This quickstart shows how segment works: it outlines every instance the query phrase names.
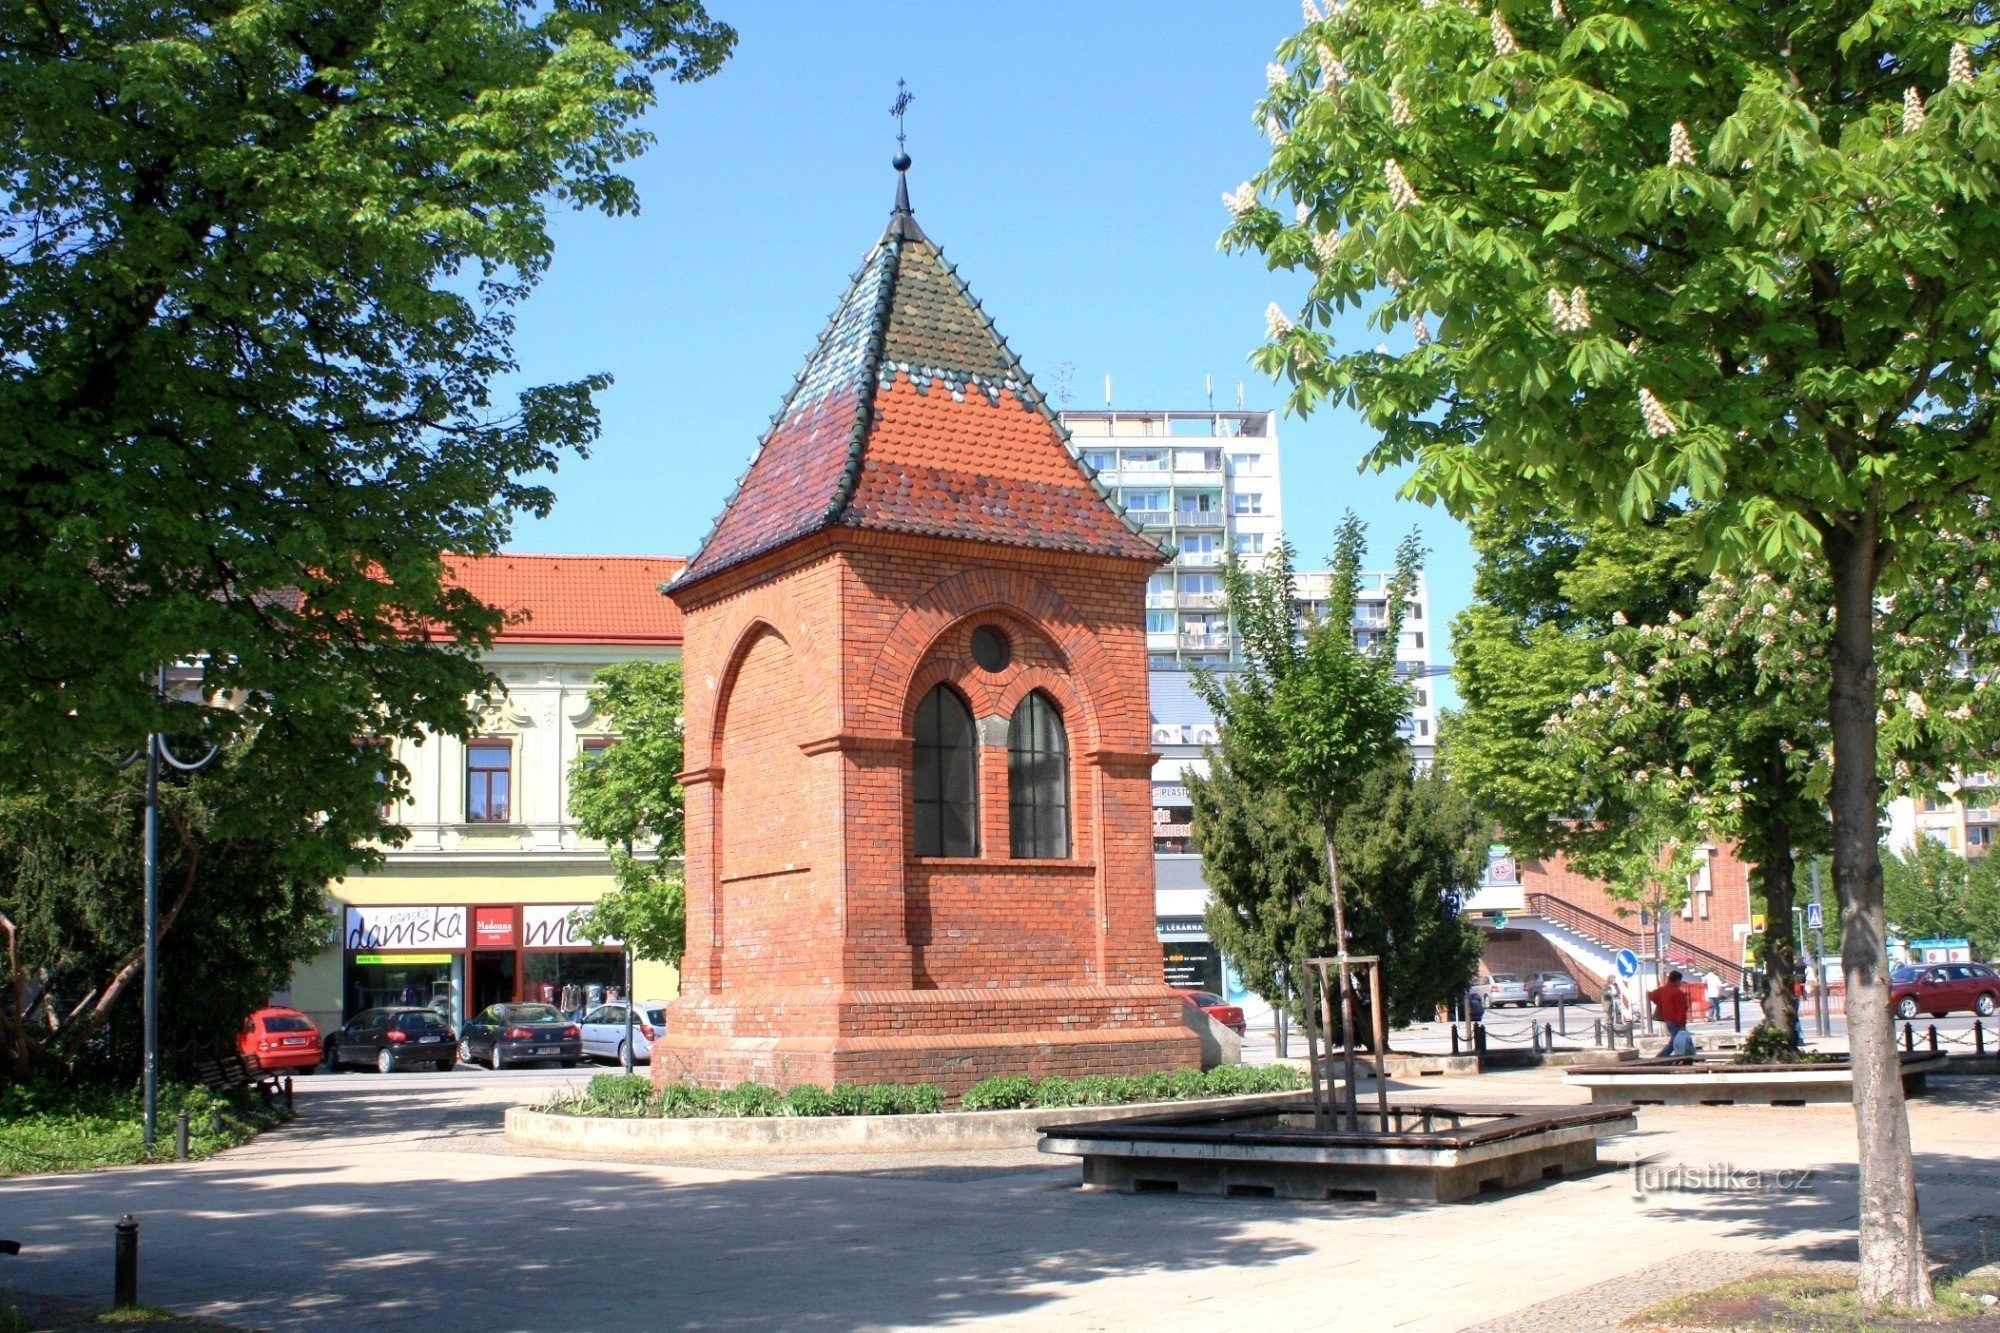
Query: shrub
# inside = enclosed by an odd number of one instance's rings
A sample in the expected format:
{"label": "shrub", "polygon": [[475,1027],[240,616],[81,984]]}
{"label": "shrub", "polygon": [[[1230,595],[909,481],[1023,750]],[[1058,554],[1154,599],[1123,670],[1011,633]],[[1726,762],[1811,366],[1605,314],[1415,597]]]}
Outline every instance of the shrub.
{"label": "shrub", "polygon": [[944,1107],[946,1095],[942,1087],[928,1083],[903,1086],[905,1102],[904,1113],[923,1115],[941,1113]]}
{"label": "shrub", "polygon": [[1252,1090],[1251,1085],[1256,1081],[1254,1068],[1238,1065],[1222,1065],[1204,1073],[1204,1089],[1208,1096],[1222,1096],[1242,1094]]}
{"label": "shrub", "polygon": [[601,1074],[592,1078],[587,1085],[582,1105],[584,1114],[618,1117],[636,1117],[651,1113],[654,1091],[649,1078],[635,1074]]}
{"label": "shrub", "polygon": [[961,1109],[970,1111],[1023,1109],[1035,1104],[1036,1084],[1026,1074],[988,1078],[972,1085],[960,1099]]}
{"label": "shrub", "polygon": [[861,1089],[862,1113],[870,1115],[932,1114],[942,1109],[944,1098],[943,1089],[931,1084],[904,1085],[894,1084],[874,1084]]}
{"label": "shrub", "polygon": [[1196,1069],[1180,1069],[1172,1072],[1168,1077],[1168,1095],[1171,1100],[1192,1100],[1206,1095],[1207,1084],[1202,1070]]}
{"label": "shrub", "polygon": [[1134,1092],[1132,1100],[1142,1102],[1152,1102],[1172,1100],[1171,1076],[1166,1071],[1150,1071],[1130,1078]]}
{"label": "shrub", "polygon": [[1035,1088],[1033,1105],[1038,1107],[1053,1108],[1069,1107],[1083,1104],[1079,1087],[1073,1080],[1060,1076],[1050,1076],[1040,1081]]}
{"label": "shrub", "polygon": [[819,1117],[839,1114],[834,1108],[834,1097],[827,1089],[812,1085],[801,1085],[791,1089],[785,1096],[790,1115],[802,1117]]}
{"label": "shrub", "polygon": [[1134,1100],[1137,1079],[1129,1076],[1117,1077],[1091,1075],[1075,1080],[1075,1091],[1078,1099],[1077,1104],[1093,1106],[1114,1105]]}
{"label": "shrub", "polygon": [[864,1090],[860,1087],[853,1085],[837,1085],[827,1091],[831,1108],[827,1114],[848,1116],[865,1114]]}
{"label": "shrub", "polygon": [[720,1094],[716,1102],[715,1114],[722,1116],[765,1117],[785,1114],[786,1104],[784,1095],[772,1086],[746,1080]]}
{"label": "shrub", "polygon": [[669,1084],[662,1088],[655,1113],[666,1117],[679,1118],[705,1117],[717,1114],[719,1096],[714,1090],[683,1084]]}

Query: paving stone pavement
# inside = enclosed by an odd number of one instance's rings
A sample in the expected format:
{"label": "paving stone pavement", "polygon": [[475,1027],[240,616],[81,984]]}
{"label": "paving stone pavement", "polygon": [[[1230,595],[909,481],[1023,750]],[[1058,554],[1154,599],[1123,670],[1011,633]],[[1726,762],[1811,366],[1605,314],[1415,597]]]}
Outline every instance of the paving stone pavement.
{"label": "paving stone pavement", "polygon": [[[1029,1151],[659,1163],[564,1159],[516,1151],[498,1135],[499,1110],[565,1079],[362,1076],[301,1082],[299,1122],[212,1161],[0,1182],[0,1223],[29,1246],[3,1276],[27,1290],[93,1300],[109,1294],[112,1221],[128,1210],[142,1219],[143,1300],[252,1327],[452,1330],[994,1327],[1090,1329],[1603,1329],[1657,1299],[1752,1271],[1852,1260],[1853,1126],[1849,1107],[1644,1109],[1639,1132],[1607,1143],[1602,1172],[1471,1203],[1438,1207],[1094,1194],[1076,1189],[1076,1166]],[[2000,1080],[1951,1079],[1912,1108],[1928,1233],[1961,1264],[1999,1257]],[[1475,1104],[1582,1102],[1552,1070],[1399,1086],[1397,1098]],[[1717,1168],[1733,1168],[1735,1187],[1715,1188]]]}

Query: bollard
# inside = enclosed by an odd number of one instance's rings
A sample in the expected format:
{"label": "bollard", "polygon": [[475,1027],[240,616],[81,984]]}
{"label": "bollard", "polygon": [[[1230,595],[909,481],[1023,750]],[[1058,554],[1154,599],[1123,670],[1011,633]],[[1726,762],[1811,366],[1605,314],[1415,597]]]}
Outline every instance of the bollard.
{"label": "bollard", "polygon": [[283,1095],[286,1108],[289,1113],[294,1109],[294,1099],[293,1077],[288,1075],[283,1081]]}
{"label": "bollard", "polygon": [[1540,1053],[1542,1049],[1541,1042],[1541,1033],[1540,1026],[1530,1019],[1529,1032],[1531,1044],[1531,1052]]}
{"label": "bollard", "polygon": [[1928,1048],[1930,1053],[1935,1054],[1939,1052],[1939,1036],[1937,1026],[1933,1022],[1928,1029]]}
{"label": "bollard", "polygon": [[1742,1032],[1742,1020],[1741,987],[1732,987],[1733,1019],[1735,1032],[1739,1034]]}
{"label": "bollard", "polygon": [[1486,1030],[1482,1021],[1473,1025],[1474,1047],[1474,1053],[1482,1057],[1486,1054],[1487,1046]]}
{"label": "bollard", "polygon": [[138,1305],[138,1257],[139,1223],[129,1214],[125,1214],[115,1226],[114,1307],[119,1308],[130,1308]]}
{"label": "bollard", "polygon": [[1559,1030],[1563,1036],[1567,1036],[1566,1018],[1567,1008],[1567,1003],[1558,1003],[1558,1020]]}
{"label": "bollard", "polygon": [[1450,1037],[1451,1055],[1455,1057],[1460,1054],[1460,1042],[1458,1025],[1455,1021],[1450,1027]]}
{"label": "bollard", "polygon": [[189,1139],[190,1131],[188,1111],[184,1108],[177,1114],[176,1153],[177,1160],[187,1161],[189,1157]]}
{"label": "bollard", "polygon": [[1556,1048],[1555,1039],[1555,1031],[1553,1025],[1545,1021],[1543,1025],[1543,1033],[1544,1049],[1549,1052],[1553,1052]]}
{"label": "bollard", "polygon": [[1974,1034],[1976,1054],[1983,1057],[1985,1053],[1985,1045],[1983,1029],[1983,1020],[1975,1019]]}
{"label": "bollard", "polygon": [[1904,1048],[1906,1053],[1914,1051],[1914,1039],[1913,1024],[1906,1022],[1904,1026]]}
{"label": "bollard", "polygon": [[1593,1047],[1609,1045],[1602,1037],[1602,1020],[1593,1020],[1592,1039]]}

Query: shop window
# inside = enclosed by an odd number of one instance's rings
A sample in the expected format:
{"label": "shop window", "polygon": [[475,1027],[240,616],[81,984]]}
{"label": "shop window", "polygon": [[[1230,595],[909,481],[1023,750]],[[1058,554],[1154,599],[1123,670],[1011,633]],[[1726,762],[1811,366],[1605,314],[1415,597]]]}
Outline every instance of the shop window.
{"label": "shop window", "polygon": [[1009,727],[1009,773],[1012,857],[1064,859],[1069,855],[1069,803],[1066,736],[1061,716],[1049,697],[1038,691],[1027,696],[1016,711]]}
{"label": "shop window", "polygon": [[919,856],[971,857],[978,855],[977,745],[972,714],[963,699],[948,686],[938,685],[920,703],[915,724],[912,776],[915,852]]}
{"label": "shop window", "polygon": [[466,821],[472,823],[507,823],[511,813],[511,741],[504,739],[479,739],[466,743]]}

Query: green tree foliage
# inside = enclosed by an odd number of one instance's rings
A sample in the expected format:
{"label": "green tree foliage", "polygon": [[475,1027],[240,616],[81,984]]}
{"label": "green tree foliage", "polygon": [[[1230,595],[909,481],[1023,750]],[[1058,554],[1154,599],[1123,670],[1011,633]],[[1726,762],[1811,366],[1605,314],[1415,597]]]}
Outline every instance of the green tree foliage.
{"label": "green tree foliage", "polygon": [[[359,759],[343,774],[335,755],[328,780],[304,785],[287,780],[292,760],[253,740],[237,744],[205,772],[163,779],[161,834],[161,1050],[171,1069],[191,1051],[231,1047],[242,1019],[288,983],[294,968],[323,949],[331,927],[325,905],[326,883],[375,857],[353,839],[363,824],[380,833],[378,775]],[[0,977],[0,1080],[41,1072],[130,1074],[137,1070],[142,949],[142,769],[106,766],[48,792],[0,801],[0,941],[7,947]]]}
{"label": "green tree foliage", "polygon": [[[1341,816],[1337,831],[1353,950],[1385,958],[1384,991],[1388,1022],[1396,1026],[1422,1019],[1463,992],[1477,966],[1482,936],[1460,916],[1460,904],[1476,887],[1486,856],[1485,826],[1462,789],[1429,772],[1414,772],[1407,752],[1394,753],[1363,781]],[[1317,822],[1278,793],[1244,782],[1229,761],[1229,734],[1211,755],[1209,775],[1188,774],[1195,838],[1211,895],[1206,917],[1210,935],[1254,993],[1304,1019],[1292,969],[1297,959],[1333,952],[1333,922],[1323,839]]]}
{"label": "green tree foliage", "polygon": [[1397,672],[1395,652],[1424,554],[1414,535],[1402,540],[1387,587],[1387,619],[1368,646],[1357,644],[1354,628],[1367,535],[1364,525],[1350,512],[1336,530],[1326,614],[1300,631],[1294,600],[1294,555],[1282,539],[1263,568],[1251,573],[1232,560],[1223,571],[1226,595],[1242,648],[1244,669],[1225,678],[1199,673],[1195,685],[1231,739],[1229,766],[1243,782],[1277,793],[1318,828],[1334,926],[1331,942],[1346,942],[1345,952],[1359,952],[1347,915],[1337,837],[1342,815],[1367,780],[1387,760],[1406,751],[1397,729],[1411,706],[1411,689]]}
{"label": "green tree foliage", "polygon": [[1969,859],[1930,837],[1919,834],[1911,846],[1891,850],[1884,860],[1886,910],[1891,929],[1903,939],[1968,938],[1976,959],[2000,958],[2000,864],[1989,854]]}
{"label": "green tree foliage", "polygon": [[[1855,0],[1720,5],[1711,0],[1663,0],[1640,9],[1606,0],[1507,0],[1496,9],[1349,0],[1284,43],[1260,114],[1276,140],[1267,169],[1230,198],[1238,218],[1227,239],[1312,276],[1312,291],[1297,322],[1279,310],[1260,363],[1292,380],[1294,409],[1347,401],[1382,433],[1375,464],[1415,463],[1414,491],[1461,512],[1527,500],[1576,518],[1641,523],[1666,498],[1683,495],[1702,509],[1697,532],[1706,556],[1731,568],[1787,570],[1808,554],[1824,562],[1833,616],[1826,720],[1835,739],[1830,798],[1853,1041],[1861,1180],[1861,1297],[1865,1309],[1931,1304],[1905,1113],[1889,1026],[1880,855],[1875,641],[1877,597],[1921,578],[1936,535],[1961,530],[2000,487],[2000,362],[1990,293],[2000,286],[2000,237],[1987,204],[2000,187],[2000,77],[1983,67],[1997,31],[1986,6]],[[1380,327],[1414,326],[1411,351],[1334,355],[1327,325],[1340,310],[1369,304]],[[1260,201],[1263,191],[1297,201],[1290,220]]]}
{"label": "green tree foliage", "polygon": [[526,389],[515,403],[497,402],[490,385],[513,370],[511,311],[549,266],[551,203],[628,214],[638,199],[619,167],[650,141],[639,125],[660,79],[697,80],[718,68],[735,38],[694,0],[602,0],[439,5],[390,0],[228,0],[168,7],[127,0],[53,0],[0,7],[0,609],[8,631],[0,640],[0,768],[15,785],[90,755],[128,751],[148,729],[198,730],[147,688],[160,662],[200,661],[208,700],[230,700],[201,724],[216,734],[249,731],[297,712],[340,713],[347,736],[461,730],[499,614],[450,586],[441,553],[497,551],[516,511],[545,512],[551,494],[527,478],[582,450],[599,429],[592,399],[604,376]]}
{"label": "green tree foliage", "polygon": [[685,949],[685,895],[678,862],[684,851],[683,795],[677,777],[683,770],[683,683],[679,662],[632,662],[614,664],[599,671],[593,706],[618,733],[617,742],[598,753],[579,755],[571,765],[569,805],[583,833],[608,844],[617,888],[574,915],[577,931],[596,944],[608,939],[623,940],[636,956],[678,965]]}

